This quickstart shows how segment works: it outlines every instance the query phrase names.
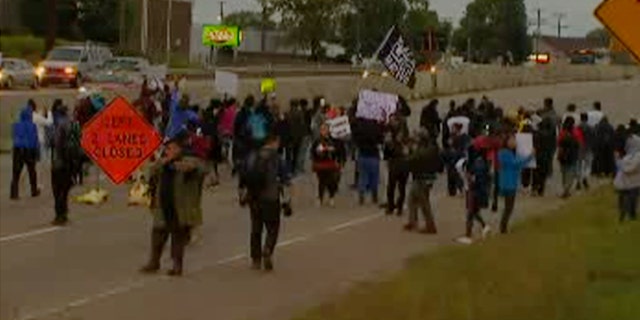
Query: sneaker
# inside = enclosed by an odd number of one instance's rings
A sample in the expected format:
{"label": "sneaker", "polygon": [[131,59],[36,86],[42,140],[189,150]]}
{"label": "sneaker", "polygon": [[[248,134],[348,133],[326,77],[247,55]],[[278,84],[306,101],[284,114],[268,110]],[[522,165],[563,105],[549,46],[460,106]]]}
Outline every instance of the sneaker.
{"label": "sneaker", "polygon": [[319,208],[323,207],[323,201],[322,199],[318,199],[316,203],[317,207]]}
{"label": "sneaker", "polygon": [[483,239],[488,237],[491,231],[491,229],[488,225],[486,226],[482,229],[482,237]]}
{"label": "sneaker", "polygon": [[583,184],[583,186],[585,190],[589,190],[590,189],[590,185],[587,179],[584,179]]}
{"label": "sneaker", "polygon": [[271,271],[274,269],[273,262],[271,256],[265,256],[264,259],[264,270],[267,271]]}
{"label": "sneaker", "polygon": [[40,189],[36,189],[38,190],[34,190],[36,191],[32,193],[32,197],[39,197],[41,195],[41,191]]}
{"label": "sneaker", "polygon": [[167,272],[167,275],[173,277],[178,277],[182,276],[182,272],[183,273],[181,269],[177,268],[173,267],[175,268],[173,268]]}
{"label": "sneaker", "polygon": [[330,206],[328,207],[335,208],[335,200],[332,198],[330,198],[329,201],[328,205]]}
{"label": "sneaker", "polygon": [[455,240],[458,243],[462,244],[469,245],[473,243],[473,241],[470,237],[462,236],[464,237],[460,237]]}
{"label": "sneaker", "polygon": [[154,274],[158,272],[160,268],[160,266],[158,265],[152,265],[148,264],[150,265],[146,265],[139,269],[139,272],[145,274]]}
{"label": "sneaker", "polygon": [[252,260],[251,269],[256,270],[261,270],[262,268],[262,261],[260,260]]}
{"label": "sneaker", "polygon": [[407,224],[402,228],[406,231],[411,231],[415,229],[415,225],[414,225],[410,223],[408,224]]}

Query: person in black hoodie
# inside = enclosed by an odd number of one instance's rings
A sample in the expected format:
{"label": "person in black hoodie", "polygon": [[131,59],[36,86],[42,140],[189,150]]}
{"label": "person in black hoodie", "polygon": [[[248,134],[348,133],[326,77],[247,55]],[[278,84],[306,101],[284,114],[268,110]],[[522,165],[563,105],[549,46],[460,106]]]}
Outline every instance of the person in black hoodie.
{"label": "person in black hoodie", "polygon": [[311,157],[313,164],[313,169],[317,176],[318,182],[318,199],[320,207],[324,204],[325,194],[327,190],[329,194],[329,204],[331,207],[335,206],[334,198],[337,191],[340,178],[341,169],[345,163],[346,157],[344,146],[341,141],[334,139],[330,136],[329,125],[323,124],[320,128],[320,137],[313,142],[311,149]]}
{"label": "person in black hoodie", "polygon": [[616,133],[614,128],[605,116],[595,129],[595,146],[596,148],[594,156],[594,168],[593,173],[602,176],[611,176],[615,171],[615,164],[614,155],[615,145],[614,147]]}
{"label": "person in black hoodie", "polygon": [[537,150],[536,155],[536,167],[533,172],[532,195],[541,197],[545,195],[546,184],[553,161],[554,155],[554,151],[556,144],[556,127],[553,119],[549,117],[545,117],[538,125],[538,130],[533,134],[534,149]]}
{"label": "person in black hoodie", "polygon": [[429,131],[430,135],[436,139],[440,134],[440,129],[442,122],[438,113],[437,109],[439,101],[435,99],[429,102],[422,110],[420,118],[420,127],[425,129]]}
{"label": "person in black hoodie", "polygon": [[[409,133],[406,123],[401,121],[398,115],[392,115],[389,122],[389,126],[386,135],[385,133],[384,150],[383,148],[385,158],[388,162],[387,200],[386,211],[387,214],[392,214],[397,210],[397,215],[402,215],[406,193],[406,186],[408,181],[409,173],[407,166],[406,159],[409,153]],[[397,188],[399,193],[397,200],[395,197],[395,192]]]}

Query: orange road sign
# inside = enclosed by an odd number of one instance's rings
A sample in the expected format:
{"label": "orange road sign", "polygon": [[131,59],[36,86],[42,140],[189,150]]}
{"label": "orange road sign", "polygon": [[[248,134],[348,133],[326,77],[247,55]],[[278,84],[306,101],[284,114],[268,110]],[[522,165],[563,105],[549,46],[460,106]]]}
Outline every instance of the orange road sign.
{"label": "orange road sign", "polygon": [[595,11],[595,15],[610,32],[639,62],[640,60],[640,0],[604,0]]}
{"label": "orange road sign", "polygon": [[82,127],[81,145],[85,152],[109,177],[115,184],[119,184],[127,180],[130,175],[149,158],[160,145],[162,141],[161,136],[127,100],[121,97],[117,97]]}

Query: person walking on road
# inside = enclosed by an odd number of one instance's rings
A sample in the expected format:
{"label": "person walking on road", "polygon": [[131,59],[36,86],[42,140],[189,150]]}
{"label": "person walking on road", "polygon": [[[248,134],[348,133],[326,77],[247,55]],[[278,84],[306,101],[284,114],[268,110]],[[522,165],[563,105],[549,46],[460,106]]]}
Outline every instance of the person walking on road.
{"label": "person walking on road", "polygon": [[[269,132],[263,147],[252,152],[247,160],[243,178],[247,189],[248,204],[250,209],[251,219],[250,246],[250,256],[252,260],[252,268],[258,270],[263,268],[267,271],[273,271],[273,257],[278,239],[280,226],[280,217],[281,211],[286,217],[292,214],[289,193],[290,175],[286,167],[285,161],[278,155],[279,139],[277,132]],[[266,228],[266,238],[263,245],[263,233]]]}
{"label": "person walking on road", "polygon": [[583,135],[579,128],[575,127],[575,120],[571,117],[567,117],[563,124],[562,129],[558,137],[558,159],[561,166],[563,190],[561,197],[564,198],[569,198],[578,177],[578,166],[580,154],[580,151],[585,144]]}
{"label": "person walking on road", "polygon": [[54,127],[52,140],[51,161],[51,182],[55,205],[55,217],[52,223],[55,225],[65,225],[68,221],[68,199],[70,190],[74,183],[74,177],[82,163],[81,151],[77,145],[72,142],[72,123],[66,106],[60,105],[53,110]]}
{"label": "person walking on road", "polygon": [[378,196],[380,172],[380,147],[383,142],[383,138],[382,125],[375,120],[361,119],[357,119],[353,128],[353,139],[357,148],[357,161],[358,181],[359,203],[364,205],[365,197],[370,193],[373,204],[378,204]]}
{"label": "person walking on road", "polygon": [[516,141],[515,136],[512,134],[507,137],[503,147],[499,152],[498,156],[499,168],[499,188],[501,196],[505,198],[505,205],[502,217],[500,223],[500,231],[503,235],[508,232],[508,225],[513,212],[522,169],[525,165],[533,159],[534,155],[531,155],[527,157],[520,157],[516,155]]}
{"label": "person walking on road", "polygon": [[[404,208],[407,182],[409,177],[409,172],[406,161],[409,154],[409,131],[405,122],[402,121],[397,114],[393,114],[390,119],[385,139],[383,151],[388,164],[387,197],[386,214],[390,215],[397,211],[397,215],[401,216]],[[398,198],[394,197],[398,189]],[[431,130],[426,127],[425,130]]]}
{"label": "person walking on road", "polygon": [[417,147],[407,159],[408,165],[412,178],[412,183],[409,198],[409,222],[403,227],[407,231],[412,231],[418,229],[418,211],[422,211],[426,224],[425,228],[421,229],[420,233],[431,234],[437,234],[437,229],[432,210],[430,196],[437,174],[443,171],[443,163],[435,140],[430,137],[427,130],[421,130],[418,135]]}
{"label": "person walking on road", "polygon": [[13,145],[12,176],[10,192],[10,198],[16,201],[19,197],[19,182],[23,169],[26,165],[28,173],[32,197],[36,197],[40,195],[40,191],[38,187],[37,180],[36,163],[38,159],[40,150],[40,146],[37,127],[33,120],[33,114],[35,107],[33,100],[29,100],[28,104],[20,113],[18,121],[13,124],[12,129]]}
{"label": "person walking on road", "polygon": [[482,137],[478,137],[474,142],[474,146],[470,148],[469,156],[464,174],[468,185],[466,199],[466,207],[467,211],[465,229],[465,235],[457,239],[458,243],[469,244],[473,243],[472,237],[474,222],[476,221],[482,226],[482,236],[486,237],[490,231],[490,229],[482,217],[481,210],[489,207],[490,192],[492,183],[490,171],[491,171],[491,166],[488,160],[488,144],[483,142],[488,140]]}
{"label": "person walking on road", "polygon": [[[48,138],[48,132],[50,137],[52,131],[53,125],[53,119],[52,112],[45,107],[41,110],[36,110],[34,107],[33,117],[33,121],[37,128],[38,134],[38,139],[40,147],[39,152],[39,159],[38,159],[40,163],[37,171],[39,176],[43,176],[43,167],[42,163],[50,161],[50,155],[49,153],[51,146],[50,142]],[[63,102],[59,99],[55,99],[54,106],[59,103],[60,104]]]}
{"label": "person walking on road", "polygon": [[618,169],[614,181],[614,185],[618,193],[620,215],[619,219],[622,223],[625,219],[637,220],[638,202],[640,195],[640,137],[636,135],[630,135],[626,142],[624,153],[617,152],[617,165]]}
{"label": "person walking on road", "polygon": [[201,160],[184,154],[184,137],[180,134],[165,144],[165,148],[163,156],[151,169],[150,177],[151,209],[153,217],[153,225],[151,237],[151,252],[149,261],[140,271],[144,273],[156,273],[160,268],[160,261],[164,247],[169,237],[171,237],[171,255],[173,262],[173,267],[167,274],[171,276],[181,276],[183,272],[183,261],[185,247],[189,241],[191,229],[202,224],[201,192],[203,180],[206,174],[207,168]]}
{"label": "person walking on road", "polygon": [[578,191],[582,188],[589,189],[589,179],[591,175],[594,157],[595,143],[595,132],[593,127],[589,125],[589,117],[587,113],[582,113],[580,116],[580,124],[578,127],[582,134],[584,139],[584,144],[580,150],[579,163],[579,170]]}
{"label": "person walking on road", "polygon": [[329,206],[335,206],[334,198],[338,189],[338,185],[340,180],[341,168],[346,160],[346,154],[342,142],[331,138],[328,125],[325,124],[320,127],[320,137],[312,144],[312,155],[313,169],[317,176],[318,182],[318,199],[320,207],[324,204],[325,192],[328,191],[329,195]]}

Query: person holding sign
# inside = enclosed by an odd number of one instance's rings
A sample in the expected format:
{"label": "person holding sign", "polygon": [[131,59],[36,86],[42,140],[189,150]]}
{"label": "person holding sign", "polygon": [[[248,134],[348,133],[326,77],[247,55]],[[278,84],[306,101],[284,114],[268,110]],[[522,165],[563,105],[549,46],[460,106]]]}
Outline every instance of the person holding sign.
{"label": "person holding sign", "polygon": [[311,156],[313,163],[313,171],[316,173],[318,181],[318,202],[320,207],[324,204],[325,192],[328,191],[329,195],[329,206],[335,206],[334,198],[337,191],[340,178],[340,171],[346,159],[346,155],[343,144],[340,141],[333,139],[330,135],[329,125],[325,124],[320,127],[320,136],[312,145],[312,151]]}
{"label": "person holding sign", "polygon": [[371,194],[373,204],[378,204],[378,195],[380,168],[380,147],[383,142],[383,133],[382,126],[378,121],[359,118],[354,122],[352,137],[357,149],[357,164],[358,180],[359,200],[360,204],[364,204],[366,194]]}
{"label": "person holding sign", "polygon": [[532,160],[535,154],[535,150],[532,150],[532,154],[526,157],[517,156],[516,150],[517,144],[515,135],[509,135],[506,139],[503,148],[498,152],[499,172],[499,191],[501,196],[505,198],[505,205],[503,214],[500,221],[500,231],[503,235],[508,232],[508,224],[513,213],[521,172],[523,167]]}

